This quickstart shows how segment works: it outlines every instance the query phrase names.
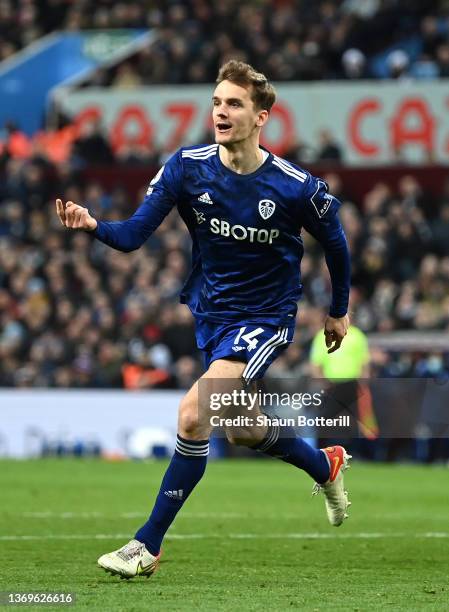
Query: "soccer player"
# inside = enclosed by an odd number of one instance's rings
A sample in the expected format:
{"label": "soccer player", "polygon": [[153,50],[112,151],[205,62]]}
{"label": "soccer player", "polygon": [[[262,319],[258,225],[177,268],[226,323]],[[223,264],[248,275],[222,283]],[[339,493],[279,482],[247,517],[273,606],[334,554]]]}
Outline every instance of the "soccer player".
{"label": "soccer player", "polygon": [[[303,253],[301,229],[309,231],[323,246],[332,284],[332,300],[324,331],[325,341],[330,352],[337,350],[347,332],[350,262],[345,236],[337,216],[339,202],[329,194],[326,183],[259,146],[259,137],[275,101],[275,90],[265,77],[243,62],[232,60],[221,67],[213,97],[213,118],[216,144],[182,148],[171,157],[152,180],[143,203],[129,219],[119,222],[104,222],[94,219],[86,208],[72,202],[56,201],[57,213],[64,227],[90,231],[94,237],[115,249],[127,252],[140,248],[175,205],[192,237],[192,270],[181,294],[181,301],[189,306],[195,320],[198,347],[203,351],[206,371],[202,378],[206,383],[229,378],[231,388],[248,385],[261,378],[269,366],[293,340],[298,300],[301,294],[300,263]],[[208,408],[197,380],[180,403],[176,449],[165,474],[149,519],[123,547],[99,558],[99,566],[124,578],[152,574],[158,565],[163,537],[205,471],[212,427],[210,419],[203,418]],[[245,427],[227,432],[228,439],[279,459],[305,471],[316,482],[315,489],[324,493],[328,518],[332,525],[339,526],[347,516],[349,501],[343,482],[343,473],[350,457],[342,446],[315,449],[296,436],[294,429],[269,423],[263,426]]]}

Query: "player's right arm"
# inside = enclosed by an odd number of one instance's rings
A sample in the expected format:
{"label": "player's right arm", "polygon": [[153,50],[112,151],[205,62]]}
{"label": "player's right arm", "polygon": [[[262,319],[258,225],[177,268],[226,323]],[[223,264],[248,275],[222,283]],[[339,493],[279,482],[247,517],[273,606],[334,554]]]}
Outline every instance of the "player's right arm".
{"label": "player's right arm", "polygon": [[340,205],[339,201],[328,193],[328,188],[326,183],[320,179],[310,175],[305,184],[300,204],[300,225],[306,229],[321,245],[324,249],[326,262],[330,275],[332,287],[332,300],[327,318],[325,322],[325,342],[329,353],[336,351],[340,346],[349,326],[348,308],[351,270],[349,251],[344,231],[339,220],[337,212]]}
{"label": "player's right arm", "polygon": [[182,165],[180,151],[164,165],[151,182],[144,201],[130,218],[120,222],[110,222],[98,221],[92,217],[86,208],[72,202],[63,203],[60,199],[56,199],[56,210],[61,223],[66,227],[72,229],[79,229],[92,232],[95,237],[106,244],[120,251],[129,252],[139,248],[159,226],[178,200],[181,192],[182,178]]}

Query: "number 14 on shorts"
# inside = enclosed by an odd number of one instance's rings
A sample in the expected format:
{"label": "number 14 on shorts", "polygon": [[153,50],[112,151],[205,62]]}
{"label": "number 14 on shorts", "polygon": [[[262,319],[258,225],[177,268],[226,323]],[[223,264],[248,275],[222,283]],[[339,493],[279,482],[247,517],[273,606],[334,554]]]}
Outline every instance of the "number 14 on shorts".
{"label": "number 14 on shorts", "polygon": [[[257,347],[259,340],[257,336],[264,332],[264,329],[260,327],[245,334],[246,326],[240,327],[240,329],[234,341],[234,345],[237,349],[238,344],[242,341],[246,342],[247,346],[247,350],[252,351]],[[245,347],[238,347],[242,349]]]}

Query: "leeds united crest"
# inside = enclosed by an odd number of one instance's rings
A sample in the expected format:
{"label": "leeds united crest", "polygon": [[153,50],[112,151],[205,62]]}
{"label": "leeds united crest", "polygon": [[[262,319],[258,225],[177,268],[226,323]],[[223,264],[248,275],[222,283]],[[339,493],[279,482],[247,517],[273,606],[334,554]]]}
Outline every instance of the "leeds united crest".
{"label": "leeds united crest", "polygon": [[259,202],[258,209],[261,216],[264,220],[266,220],[270,217],[271,217],[274,212],[276,205],[272,200],[266,199],[264,199]]}

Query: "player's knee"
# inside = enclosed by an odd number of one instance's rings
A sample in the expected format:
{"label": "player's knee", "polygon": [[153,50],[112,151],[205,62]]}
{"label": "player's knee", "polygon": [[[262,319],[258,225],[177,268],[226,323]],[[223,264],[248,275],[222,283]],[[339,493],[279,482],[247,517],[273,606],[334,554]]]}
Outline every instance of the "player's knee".
{"label": "player's knee", "polygon": [[229,443],[238,446],[253,446],[258,440],[253,429],[249,428],[234,428],[226,430],[226,436]]}
{"label": "player's knee", "polygon": [[194,402],[183,400],[180,405],[178,419],[178,428],[181,436],[190,438],[190,437],[198,435],[201,431],[199,416],[198,407]]}

